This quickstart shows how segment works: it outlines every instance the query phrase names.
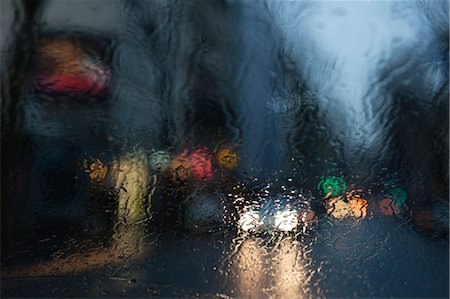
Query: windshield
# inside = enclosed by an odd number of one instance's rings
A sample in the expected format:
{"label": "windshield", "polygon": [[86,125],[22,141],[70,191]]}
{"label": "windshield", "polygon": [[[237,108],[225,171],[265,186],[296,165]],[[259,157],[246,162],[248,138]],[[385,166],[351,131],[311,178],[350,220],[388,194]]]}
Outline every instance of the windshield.
{"label": "windshield", "polygon": [[329,1],[135,0],[58,0],[38,1],[2,0],[0,10],[2,136],[1,145],[1,292],[4,297],[204,297],[208,298],[399,297],[449,297],[448,190],[449,185],[448,116],[448,1]]}

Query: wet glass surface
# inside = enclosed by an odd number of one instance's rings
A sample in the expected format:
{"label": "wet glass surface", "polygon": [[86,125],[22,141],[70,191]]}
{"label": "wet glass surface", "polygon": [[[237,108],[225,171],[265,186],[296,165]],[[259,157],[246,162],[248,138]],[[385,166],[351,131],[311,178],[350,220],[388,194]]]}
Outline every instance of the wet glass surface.
{"label": "wet glass surface", "polygon": [[2,0],[0,10],[1,86],[2,106],[1,297],[162,297],[249,298],[388,297],[449,297],[448,188],[449,183],[448,118],[448,1],[245,1],[223,0],[156,1],[82,0],[22,1]]}

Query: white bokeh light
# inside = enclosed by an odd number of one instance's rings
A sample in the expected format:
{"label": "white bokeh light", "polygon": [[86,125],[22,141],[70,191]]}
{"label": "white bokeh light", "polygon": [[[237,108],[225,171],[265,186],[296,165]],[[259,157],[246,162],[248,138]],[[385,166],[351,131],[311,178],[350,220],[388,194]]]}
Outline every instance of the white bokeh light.
{"label": "white bokeh light", "polygon": [[261,224],[260,219],[259,213],[258,212],[253,210],[251,210],[244,212],[240,217],[239,222],[239,226],[242,230],[247,232],[248,231],[257,227]]}
{"label": "white bokeh light", "polygon": [[297,226],[298,225],[298,221],[297,216],[295,211],[291,211],[287,210],[286,211],[278,212],[275,216],[275,226],[278,230],[282,231],[287,232],[294,230]]}

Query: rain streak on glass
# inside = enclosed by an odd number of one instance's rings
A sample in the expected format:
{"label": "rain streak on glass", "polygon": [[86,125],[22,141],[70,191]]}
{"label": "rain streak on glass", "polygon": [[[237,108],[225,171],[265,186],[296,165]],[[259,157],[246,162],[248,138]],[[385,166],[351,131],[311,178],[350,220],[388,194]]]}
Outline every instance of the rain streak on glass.
{"label": "rain streak on glass", "polygon": [[324,298],[449,297],[449,161],[448,0],[358,1],[111,0],[51,0],[45,1],[1,0],[0,4],[2,201],[1,250],[1,296],[15,298],[43,297],[284,298]]}

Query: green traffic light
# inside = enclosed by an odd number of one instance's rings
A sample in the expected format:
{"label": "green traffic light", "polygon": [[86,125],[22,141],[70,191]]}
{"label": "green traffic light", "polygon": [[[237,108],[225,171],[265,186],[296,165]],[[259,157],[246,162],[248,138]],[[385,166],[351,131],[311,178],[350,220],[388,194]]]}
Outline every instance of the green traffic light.
{"label": "green traffic light", "polygon": [[334,176],[322,176],[321,179],[318,184],[317,189],[322,191],[325,195],[337,196],[337,195],[345,193],[346,189],[346,184],[344,180],[343,176],[338,177]]}
{"label": "green traffic light", "polygon": [[400,207],[406,203],[407,199],[407,194],[402,188],[398,187],[389,192],[389,194],[395,202],[396,203],[398,207]]}

